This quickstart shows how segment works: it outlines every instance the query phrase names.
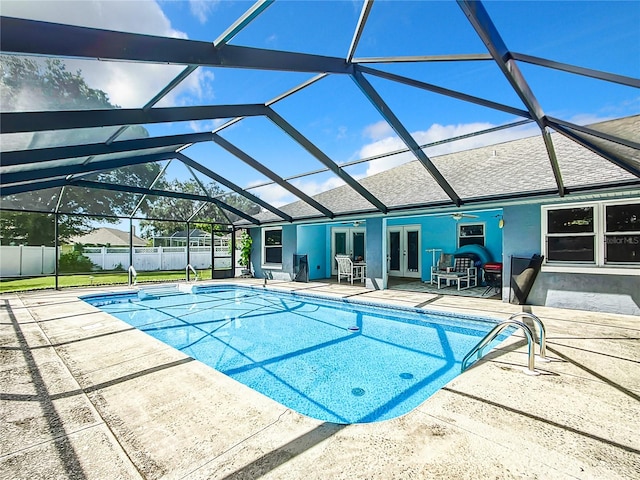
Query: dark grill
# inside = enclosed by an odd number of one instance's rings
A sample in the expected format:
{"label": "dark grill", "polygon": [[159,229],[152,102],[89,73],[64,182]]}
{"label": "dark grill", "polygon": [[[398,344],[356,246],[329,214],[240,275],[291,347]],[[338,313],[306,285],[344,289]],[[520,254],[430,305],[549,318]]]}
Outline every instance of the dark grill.
{"label": "dark grill", "polygon": [[502,263],[498,262],[488,262],[483,266],[484,276],[484,280],[487,287],[483,295],[487,294],[491,289],[494,289],[495,293],[500,293],[502,289]]}

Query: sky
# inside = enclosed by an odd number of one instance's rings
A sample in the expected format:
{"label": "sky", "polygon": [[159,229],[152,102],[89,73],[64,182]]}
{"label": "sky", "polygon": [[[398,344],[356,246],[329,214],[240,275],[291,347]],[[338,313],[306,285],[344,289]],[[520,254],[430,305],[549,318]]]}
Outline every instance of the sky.
{"label": "sky", "polygon": [[[640,78],[640,1],[613,1],[487,1],[485,6],[509,50],[565,63],[636,78]],[[211,1],[93,0],[73,1],[0,1],[2,15],[154,35],[206,41],[213,41],[251,6],[252,2],[228,0]],[[338,164],[393,152],[406,147],[348,76],[329,76],[272,106],[275,110]],[[384,1],[375,2],[354,57],[371,57],[477,53],[488,52],[456,3],[451,1]],[[276,1],[229,42],[235,45],[318,54],[345,58],[362,8],[362,1]],[[521,120],[512,115],[370,76],[366,77],[420,145]],[[520,68],[545,114],[583,125],[640,113],[640,95],[637,89],[521,63]],[[253,71],[224,68],[199,68],[157,106],[263,103],[312,78],[311,74]],[[522,109],[523,105],[494,62],[437,62],[427,63],[373,64],[375,68]],[[81,70],[89,86],[106,91],[112,103],[124,108],[140,108],[182,70],[183,66],[68,60],[68,70]],[[284,178],[324,168],[319,162],[265,118],[246,118],[219,133]],[[262,185],[267,179],[214,144],[197,144],[182,152],[243,187]],[[540,133],[534,123],[427,149],[429,157]],[[356,164],[345,169],[356,178],[371,175],[416,158],[407,153]],[[210,131],[224,124],[222,120],[145,126],[153,136]],[[310,196],[343,183],[334,176],[323,172],[291,181]],[[297,200],[279,186],[267,185],[251,191],[276,206]],[[191,175],[180,162],[172,162],[166,174],[183,179]]]}

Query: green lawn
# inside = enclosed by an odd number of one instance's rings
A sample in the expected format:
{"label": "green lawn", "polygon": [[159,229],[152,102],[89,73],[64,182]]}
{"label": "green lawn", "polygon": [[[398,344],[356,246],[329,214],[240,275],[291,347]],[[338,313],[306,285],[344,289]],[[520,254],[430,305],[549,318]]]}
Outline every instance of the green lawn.
{"label": "green lawn", "polygon": [[[60,288],[73,287],[81,287],[101,285],[126,285],[128,282],[128,276],[127,272],[113,272],[105,273],[98,272],[90,274],[85,274],[61,275],[58,282]],[[55,276],[48,276],[46,277],[41,277],[18,279],[9,279],[0,281],[0,293],[5,292],[15,292],[42,289],[51,289],[55,288]],[[139,272],[137,278],[137,283],[144,283],[174,281],[185,281],[185,270],[179,271],[165,271]],[[199,270],[198,275],[199,279],[211,279],[211,269],[206,270]]]}

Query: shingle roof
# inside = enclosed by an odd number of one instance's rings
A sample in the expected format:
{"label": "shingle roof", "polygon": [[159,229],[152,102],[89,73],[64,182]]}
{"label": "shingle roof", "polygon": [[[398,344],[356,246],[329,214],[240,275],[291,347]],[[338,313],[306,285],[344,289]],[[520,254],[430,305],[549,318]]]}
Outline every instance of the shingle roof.
{"label": "shingle roof", "polygon": [[[93,245],[104,246],[108,245],[113,246],[129,246],[129,232],[124,231],[113,228],[103,227],[91,231],[87,234],[70,238],[68,243],[79,243],[85,245]],[[145,246],[147,242],[143,239],[134,235],[133,238],[133,246]]]}
{"label": "shingle roof", "polygon": [[[518,195],[543,191],[553,191],[557,188],[545,145],[540,135],[435,157],[431,160],[464,201],[488,197]],[[386,205],[393,208],[409,206],[418,207],[434,206],[450,200],[420,161],[413,161],[360,180],[361,184]],[[564,182],[568,189],[602,184],[604,179],[611,183],[638,180],[635,176],[558,133],[551,133]],[[312,197],[334,213],[359,210],[373,210],[373,206],[348,186],[344,185]],[[614,133],[623,138],[635,139],[640,131],[640,115],[590,125],[591,129],[607,133]],[[279,208],[294,217],[318,215],[316,211],[300,200]],[[609,150],[624,149],[627,160],[640,165],[640,152],[607,141]],[[264,221],[273,221],[278,219],[270,214],[262,214],[259,218]]]}
{"label": "shingle roof", "polygon": [[[190,229],[188,233],[190,238],[207,237],[211,237],[211,234],[200,229]],[[187,230],[181,230],[170,235],[170,238],[182,238],[187,239]]]}

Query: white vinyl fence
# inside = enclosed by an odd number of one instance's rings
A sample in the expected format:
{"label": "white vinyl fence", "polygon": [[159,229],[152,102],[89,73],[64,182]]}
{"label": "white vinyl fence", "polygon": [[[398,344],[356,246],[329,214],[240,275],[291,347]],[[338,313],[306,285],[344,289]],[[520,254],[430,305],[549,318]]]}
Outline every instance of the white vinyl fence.
{"label": "white vinyl fence", "polygon": [[[187,252],[186,247],[133,247],[133,263],[136,271],[177,270],[185,269],[187,264]],[[129,247],[85,247],[82,254],[87,257],[95,264],[103,270],[112,270],[118,267],[129,269]],[[211,247],[190,247],[190,264],[196,269],[206,269],[212,266]],[[227,247],[221,247],[215,246],[215,269],[231,269],[231,257]]]}
{"label": "white vinyl fence", "polygon": [[0,246],[0,277],[7,277],[32,276],[47,274],[54,274],[55,270],[55,248],[42,246],[21,246]]}
{"label": "white vinyl fence", "polygon": [[[13,277],[53,274],[55,270],[55,247],[7,246],[0,246],[0,276],[4,278]],[[187,263],[187,256],[186,247],[133,247],[133,265],[137,271],[176,270],[185,270]],[[102,270],[112,270],[120,267],[126,271],[129,267],[129,247],[85,247],[83,254]],[[190,247],[190,263],[196,270],[212,268],[211,247]],[[228,246],[215,246],[215,270],[223,270],[232,268]],[[241,253],[236,251],[236,261]]]}

